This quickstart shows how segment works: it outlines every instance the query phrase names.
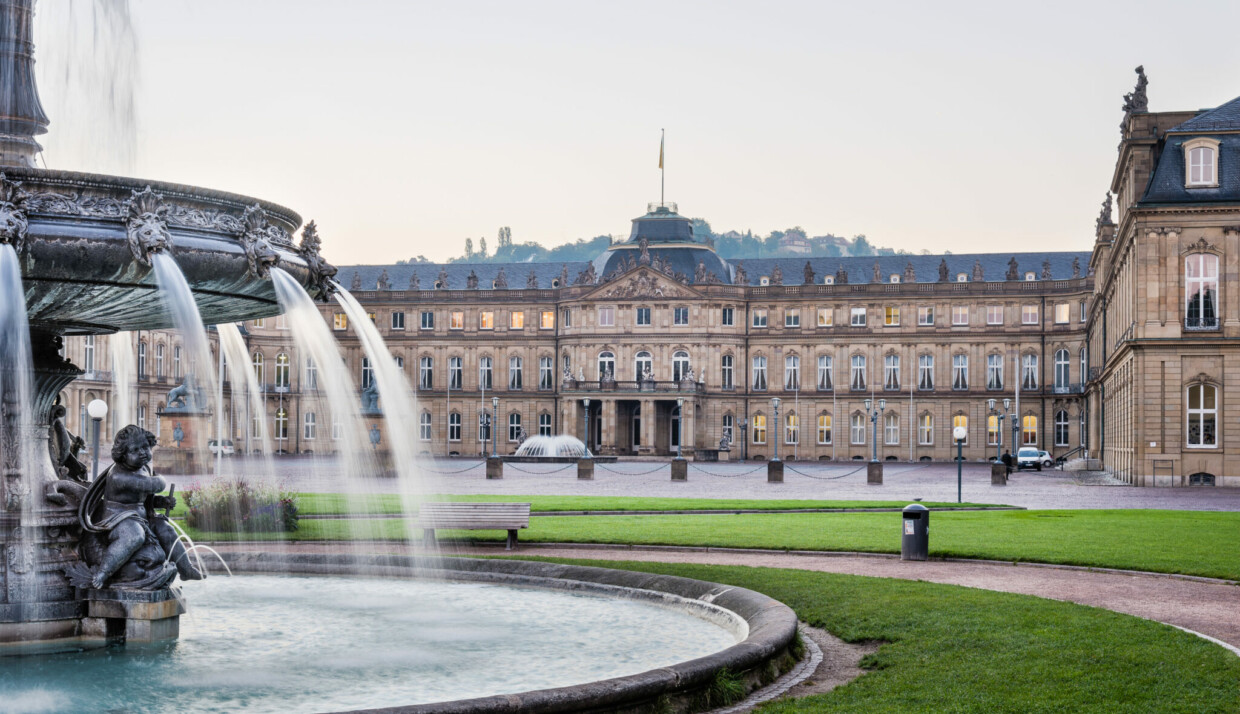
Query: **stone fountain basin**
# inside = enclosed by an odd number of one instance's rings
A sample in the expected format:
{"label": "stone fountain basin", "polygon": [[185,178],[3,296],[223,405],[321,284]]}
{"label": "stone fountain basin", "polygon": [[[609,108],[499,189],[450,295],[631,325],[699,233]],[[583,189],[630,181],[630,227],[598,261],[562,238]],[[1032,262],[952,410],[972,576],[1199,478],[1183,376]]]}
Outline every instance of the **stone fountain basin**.
{"label": "stone fountain basin", "polygon": [[258,204],[267,214],[271,247],[280,255],[280,267],[304,285],[310,285],[310,275],[291,238],[301,223],[301,217],[285,207],[241,195],[165,182],[64,171],[8,167],[4,174],[29,194],[25,207],[29,225],[20,259],[31,327],[72,335],[173,327],[171,317],[160,299],[153,270],[134,259],[127,241],[126,220],[130,195],[148,186],[163,196],[172,243],[170,255],[176,260],[195,296],[204,324],[234,322],[279,314],[280,310],[271,280],[251,275],[241,239],[245,209]]}
{"label": "stone fountain basin", "polygon": [[[679,577],[601,568],[514,560],[337,554],[228,553],[224,556],[235,573],[362,575],[377,577],[416,577],[457,582],[477,582],[553,589],[647,600],[684,609],[744,632],[743,640],[714,654],[636,674],[571,686],[430,704],[402,706],[368,711],[425,714],[432,712],[483,714],[506,712],[642,712],[695,710],[721,670],[741,678],[751,690],[767,682],[792,663],[797,634],[797,617],[789,607],[767,596],[742,588]],[[192,609],[193,592],[186,593]]]}

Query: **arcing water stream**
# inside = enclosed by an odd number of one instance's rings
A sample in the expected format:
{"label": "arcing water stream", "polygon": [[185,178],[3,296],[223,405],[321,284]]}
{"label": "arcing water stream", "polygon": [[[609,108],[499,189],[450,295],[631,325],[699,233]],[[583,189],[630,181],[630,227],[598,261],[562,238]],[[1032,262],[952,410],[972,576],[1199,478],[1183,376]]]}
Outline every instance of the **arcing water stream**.
{"label": "arcing water stream", "polygon": [[[164,253],[154,253],[151,259],[162,299],[172,318],[175,328],[180,332],[189,361],[184,383],[190,388],[186,399],[186,405],[204,412],[216,393],[216,384],[207,335],[196,303],[180,268],[172,257]],[[197,432],[197,439],[193,446],[201,455],[206,453],[206,430]]]}
{"label": "arcing water stream", "polygon": [[245,429],[252,431],[256,425],[263,453],[269,458],[275,451],[265,416],[265,397],[254,370],[253,365],[243,338],[236,324],[226,323],[215,326],[227,368],[227,374],[233,398],[233,412],[238,412],[237,400],[240,395],[246,395],[242,421]]}

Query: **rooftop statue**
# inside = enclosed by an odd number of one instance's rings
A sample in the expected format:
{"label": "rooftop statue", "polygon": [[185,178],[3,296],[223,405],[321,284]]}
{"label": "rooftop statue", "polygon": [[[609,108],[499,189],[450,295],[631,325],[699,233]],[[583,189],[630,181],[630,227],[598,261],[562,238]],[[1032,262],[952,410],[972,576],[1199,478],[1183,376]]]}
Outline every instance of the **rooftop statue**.
{"label": "rooftop statue", "polygon": [[539,285],[538,277],[532,268],[527,278],[527,283],[526,287],[529,289],[537,289]]}
{"label": "rooftop statue", "polygon": [[[129,425],[117,432],[111,453],[113,462],[88,489],[78,509],[79,524],[84,531],[78,551],[83,562],[72,563],[64,570],[75,587],[102,589],[156,590],[169,584],[178,574],[185,580],[199,580],[206,576],[194,566],[170,523],[167,514],[177,504],[174,495],[156,496],[167,488],[166,480],[153,474],[149,466],[152,448],[157,440],[153,434],[135,425]],[[164,509],[165,514],[157,514],[156,509]]]}
{"label": "rooftop statue", "polygon": [[1096,233],[1099,233],[1104,225],[1110,225],[1113,223],[1112,216],[1112,194],[1108,192],[1101,206],[1099,216],[1096,222]]}
{"label": "rooftop statue", "polygon": [[472,290],[478,289],[478,277],[475,271],[471,269],[470,273],[467,277],[467,283],[466,288]]}
{"label": "rooftop statue", "polygon": [[699,261],[694,274],[694,284],[701,284],[706,282],[706,274],[707,272],[703,261]]}
{"label": "rooftop statue", "polygon": [[390,280],[388,275],[386,269],[383,269],[377,281],[376,290],[390,290]]}
{"label": "rooftop statue", "polygon": [[506,274],[503,268],[501,268],[498,273],[494,281],[494,289],[504,290],[508,289]]}
{"label": "rooftop statue", "polygon": [[783,285],[783,277],[782,270],[778,262],[774,267],[770,280],[770,285]]}
{"label": "rooftop statue", "polygon": [[1005,278],[1008,280],[1019,280],[1019,271],[1018,264],[1014,256],[1012,257],[1008,264],[1008,269]]}
{"label": "rooftop statue", "polygon": [[449,281],[446,269],[441,268],[437,278],[438,287],[442,289],[449,289]]}
{"label": "rooftop statue", "polygon": [[910,259],[907,263],[904,271],[903,278],[904,282],[910,282],[908,283],[916,282],[916,276],[914,267]]}
{"label": "rooftop statue", "polygon": [[836,279],[836,284],[848,284],[848,273],[846,269],[841,265],[837,268]]}
{"label": "rooftop statue", "polygon": [[420,290],[420,279],[416,270],[411,273],[408,289],[412,291]]}
{"label": "rooftop statue", "polygon": [[1148,102],[1147,91],[1148,81],[1142,64],[1133,70],[1138,76],[1136,85],[1133,91],[1124,95],[1124,102],[1123,107],[1126,117],[1134,113],[1148,112]]}
{"label": "rooftop statue", "polygon": [[735,270],[735,284],[741,285],[743,286],[748,284],[747,274],[743,265],[743,261],[738,261]]}
{"label": "rooftop statue", "polygon": [[1046,280],[1050,280],[1052,276],[1051,268],[1049,259],[1045,259],[1043,263],[1041,275],[1041,279]]}
{"label": "rooftop statue", "polygon": [[1079,257],[1074,257],[1072,265],[1073,274],[1073,278],[1076,279],[1081,277],[1081,271]]}
{"label": "rooftop statue", "polygon": [[973,268],[973,281],[978,282],[984,282],[984,271],[979,259],[977,259]]}
{"label": "rooftop statue", "polygon": [[945,258],[942,258],[938,270],[939,282],[949,282],[949,270]]}
{"label": "rooftop statue", "polygon": [[873,282],[878,283],[882,282],[879,261],[876,259],[873,265]]}
{"label": "rooftop statue", "polygon": [[814,282],[815,273],[812,267],[811,262],[807,260],[803,272],[803,283],[807,285],[812,285]]}
{"label": "rooftop statue", "polygon": [[638,261],[639,265],[651,265],[651,256],[648,249],[648,240],[644,237],[639,239],[640,251],[640,257]]}
{"label": "rooftop statue", "polygon": [[360,274],[356,271],[354,271],[350,286],[350,291],[357,291],[361,290],[362,285],[361,278]]}

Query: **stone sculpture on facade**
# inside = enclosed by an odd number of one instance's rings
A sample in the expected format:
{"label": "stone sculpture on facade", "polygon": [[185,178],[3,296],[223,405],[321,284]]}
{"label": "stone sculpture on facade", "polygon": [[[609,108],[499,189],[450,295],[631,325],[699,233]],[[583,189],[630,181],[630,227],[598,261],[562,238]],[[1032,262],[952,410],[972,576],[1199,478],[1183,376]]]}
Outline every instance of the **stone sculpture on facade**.
{"label": "stone sculpture on facade", "polygon": [[439,289],[449,289],[449,278],[446,269],[441,268],[441,269],[437,277],[437,283],[436,287]]}
{"label": "stone sculpture on facade", "polygon": [[1073,274],[1073,278],[1077,279],[1081,277],[1081,271],[1079,257],[1074,257],[1072,265]]}
{"label": "stone sculpture on facade", "polygon": [[360,274],[356,271],[354,271],[351,281],[350,286],[350,291],[357,291],[361,290],[362,285],[361,278]]}
{"label": "stone sculpture on facade", "polygon": [[883,282],[882,281],[880,270],[880,265],[878,260],[875,260],[873,267],[873,278],[872,282],[877,283]]}
{"label": "stone sculpture on facade", "polygon": [[361,393],[362,413],[370,415],[381,413],[378,405],[379,395],[377,381],[372,379],[370,383],[364,388]]}
{"label": "stone sculpture on facade", "polygon": [[734,284],[743,286],[748,285],[748,280],[746,271],[743,265],[743,261],[738,261],[735,270],[735,277]]}
{"label": "stone sculpture on facade", "polygon": [[321,255],[321,242],[315,222],[311,220],[304,228],[302,232],[302,239],[298,248],[298,254],[306,263],[311,275],[311,281],[317,289],[319,299],[325,299],[333,293],[335,288],[334,278],[337,274],[337,268],[326,261]]}
{"label": "stone sculpture on facade", "polygon": [[1099,215],[1096,221],[1096,234],[1101,233],[1102,227],[1112,225],[1112,202],[1113,198],[1111,193],[1107,192],[1105,199],[1102,203]]}
{"label": "stone sculpture on facade", "polygon": [[411,273],[409,281],[408,289],[411,291],[416,291],[420,290],[420,279],[418,274],[416,270]]}
{"label": "stone sculpture on facade", "polygon": [[1043,263],[1041,274],[1041,280],[1050,280],[1052,276],[1051,268],[1049,259],[1045,259]]}
{"label": "stone sculpture on facade", "polygon": [[652,260],[648,248],[648,241],[645,237],[639,238],[640,256],[638,260],[638,265],[650,265]]}
{"label": "stone sculpture on facade", "polygon": [[467,278],[466,290],[474,290],[478,289],[479,279],[475,272],[472,268]]}
{"label": "stone sculpture on facade", "polygon": [[576,285],[595,285],[598,281],[593,262],[587,264],[586,269],[580,272],[576,280]]}
{"label": "stone sculpture on facade", "polygon": [[[151,450],[157,441],[154,434],[131,424],[117,432],[111,452],[113,462],[86,491],[78,510],[78,521],[83,533],[79,546],[81,561],[70,564],[65,571],[74,587],[97,589],[156,590],[169,585],[178,574],[185,580],[202,580],[206,575],[197,569],[169,522],[167,513],[176,506],[175,496],[155,496],[167,488],[167,482],[150,470]],[[155,513],[162,508],[165,514]]]}
{"label": "stone sculpture on facade", "polygon": [[1018,264],[1014,256],[1009,260],[1007,272],[1004,279],[1011,281],[1020,279]]}
{"label": "stone sculpture on facade", "polygon": [[848,273],[846,269],[841,265],[837,269],[835,282],[838,284],[848,284]]}
{"label": "stone sculpture on facade", "polygon": [[562,268],[560,273],[559,278],[558,286],[554,286],[561,288],[568,287],[568,270],[566,264],[562,264]]}
{"label": "stone sculpture on facade", "polygon": [[8,179],[4,174],[0,172],[0,244],[7,244],[12,245],[19,255],[23,252],[28,223],[26,212],[26,205],[30,195],[21,188],[22,184]]}
{"label": "stone sculpture on facade", "polygon": [[908,261],[904,270],[903,277],[903,282],[910,283],[916,282],[916,276],[914,267],[910,260]]}
{"label": "stone sculpture on facade", "polygon": [[268,278],[270,268],[278,265],[280,257],[270,245],[270,240],[272,228],[269,224],[266,211],[256,203],[245,211],[243,218],[244,229],[241,238],[248,264],[250,276],[262,279]]}
{"label": "stone sculpture on facade", "polygon": [[972,275],[972,280],[975,282],[984,282],[984,271],[979,259],[977,259],[973,268]]}
{"label": "stone sculpture on facade", "polygon": [[1133,113],[1148,112],[1148,99],[1147,92],[1148,80],[1144,71],[1143,65],[1139,65],[1134,71],[1138,76],[1136,85],[1133,91],[1124,95],[1123,111],[1125,112],[1125,119]]}
{"label": "stone sculpture on facade", "polygon": [[803,270],[803,284],[810,285],[814,284],[815,273],[812,267],[811,262],[807,260]]}
{"label": "stone sculpture on facade", "polygon": [[776,264],[772,272],[770,279],[770,285],[783,285],[783,277],[782,270],[779,264]]}
{"label": "stone sculpture on facade", "polygon": [[938,268],[938,276],[939,282],[949,282],[949,269],[945,259],[942,259]]}
{"label": "stone sculpture on facade", "polygon": [[701,284],[706,282],[706,278],[707,272],[703,261],[699,261],[695,269],[693,282],[696,284]]}
{"label": "stone sculpture on facade", "polygon": [[508,289],[508,285],[505,272],[503,268],[501,268],[496,277],[493,284],[494,289],[504,290]]}
{"label": "stone sculpture on facade", "polygon": [[163,197],[148,186],[142,191],[132,191],[128,206],[126,221],[126,230],[129,246],[134,259],[144,266],[151,265],[150,255],[167,250],[172,244],[165,217],[168,209],[162,203]]}
{"label": "stone sculpture on facade", "polygon": [[383,269],[377,281],[376,288],[378,290],[390,290],[390,280],[386,270],[387,269]]}
{"label": "stone sculpture on facade", "polygon": [[532,268],[527,278],[527,283],[526,285],[527,289],[539,289],[539,284],[538,277]]}

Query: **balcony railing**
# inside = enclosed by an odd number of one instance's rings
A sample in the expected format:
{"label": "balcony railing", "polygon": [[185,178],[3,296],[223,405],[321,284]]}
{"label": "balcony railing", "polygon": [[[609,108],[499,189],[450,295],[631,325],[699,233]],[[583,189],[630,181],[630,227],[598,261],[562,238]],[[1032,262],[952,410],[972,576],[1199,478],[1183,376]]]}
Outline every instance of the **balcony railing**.
{"label": "balcony railing", "polygon": [[1051,389],[1052,394],[1079,394],[1084,392],[1084,385],[1080,383],[1071,383],[1070,384],[1054,385]]}
{"label": "balcony railing", "polygon": [[562,386],[563,391],[592,392],[648,392],[667,393],[671,392],[694,393],[705,393],[705,385],[697,382],[681,381],[663,381],[647,380],[635,381],[613,380],[575,380],[565,381]]}
{"label": "balcony railing", "polygon": [[1213,331],[1219,329],[1219,322],[1217,317],[1196,317],[1188,316],[1185,321],[1185,331]]}

